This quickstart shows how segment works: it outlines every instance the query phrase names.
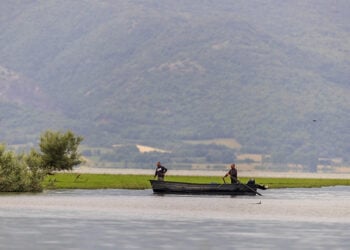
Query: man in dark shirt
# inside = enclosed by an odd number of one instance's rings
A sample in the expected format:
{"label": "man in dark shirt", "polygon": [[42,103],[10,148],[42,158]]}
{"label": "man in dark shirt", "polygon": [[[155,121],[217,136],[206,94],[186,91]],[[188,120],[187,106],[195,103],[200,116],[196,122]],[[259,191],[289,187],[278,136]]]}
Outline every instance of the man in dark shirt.
{"label": "man in dark shirt", "polygon": [[162,166],[160,162],[157,162],[157,166],[156,168],[154,177],[158,177],[159,182],[160,181],[164,181],[164,177],[166,172],[167,172],[167,168],[166,168],[163,166]]}
{"label": "man in dark shirt", "polygon": [[231,169],[227,172],[223,178],[223,179],[228,176],[230,176],[231,182],[231,184],[239,183],[238,179],[237,178],[237,170],[234,163],[231,165]]}

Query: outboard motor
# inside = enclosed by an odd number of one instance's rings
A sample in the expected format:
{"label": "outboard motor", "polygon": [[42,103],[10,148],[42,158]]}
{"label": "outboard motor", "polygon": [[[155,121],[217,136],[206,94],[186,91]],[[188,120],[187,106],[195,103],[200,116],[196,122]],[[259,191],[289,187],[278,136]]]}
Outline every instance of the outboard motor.
{"label": "outboard motor", "polygon": [[250,186],[254,187],[255,185],[255,179],[253,179],[251,178],[247,183],[248,186]]}
{"label": "outboard motor", "polygon": [[247,183],[248,186],[254,188],[256,188],[264,190],[268,188],[268,186],[257,184],[255,183],[255,179],[251,178]]}

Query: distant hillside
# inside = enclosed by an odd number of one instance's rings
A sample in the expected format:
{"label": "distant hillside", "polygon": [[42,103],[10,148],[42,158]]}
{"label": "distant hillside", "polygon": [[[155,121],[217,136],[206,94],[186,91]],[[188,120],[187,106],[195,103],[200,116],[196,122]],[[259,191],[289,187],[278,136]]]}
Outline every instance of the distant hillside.
{"label": "distant hillside", "polygon": [[0,8],[0,74],[2,113],[1,136],[11,142],[28,143],[45,128],[69,128],[85,137],[85,143],[92,145],[110,145],[126,141],[146,142],[155,147],[169,148],[175,142],[186,140],[225,138],[234,138],[242,145],[241,152],[272,154],[277,161],[299,162],[305,160],[307,154],[325,157],[341,157],[345,160],[350,160],[350,115],[350,2],[345,0],[333,1],[297,1],[291,0],[249,1],[211,0],[191,1],[123,1],[111,0],[59,1],[27,0],[23,1],[3,1]]}

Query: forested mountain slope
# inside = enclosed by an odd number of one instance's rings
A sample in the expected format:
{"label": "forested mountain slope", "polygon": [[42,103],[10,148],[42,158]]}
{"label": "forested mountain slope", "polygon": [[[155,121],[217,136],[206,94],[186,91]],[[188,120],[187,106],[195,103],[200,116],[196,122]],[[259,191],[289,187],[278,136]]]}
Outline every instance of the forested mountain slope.
{"label": "forested mountain slope", "polygon": [[[85,143],[92,145],[110,145],[119,141],[136,140],[153,143],[159,140],[164,147],[169,142],[193,139],[234,138],[240,142],[246,152],[274,153],[278,157],[293,161],[306,154],[316,151],[320,156],[349,158],[350,143],[350,4],[347,0],[331,1],[311,1],[277,0],[261,1],[229,0],[128,1],[106,0],[60,1],[28,0],[22,1],[3,0],[0,4],[0,37],[1,137],[10,142],[27,143],[35,139],[42,130],[47,128],[62,129],[69,128],[85,137]],[[11,74],[19,77],[14,80]]]}

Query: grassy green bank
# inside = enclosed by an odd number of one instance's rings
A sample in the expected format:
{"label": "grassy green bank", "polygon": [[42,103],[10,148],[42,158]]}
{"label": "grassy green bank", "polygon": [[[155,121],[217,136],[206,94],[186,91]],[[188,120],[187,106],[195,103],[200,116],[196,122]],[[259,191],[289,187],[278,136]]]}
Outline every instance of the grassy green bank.
{"label": "grassy green bank", "polygon": [[[47,176],[44,180],[43,184],[45,189],[104,189],[108,188],[123,189],[147,189],[151,188],[149,181],[154,176],[146,175],[133,175],[111,174],[86,174],[64,173],[57,173],[54,175]],[[332,179],[300,178],[255,178],[256,182],[260,184],[267,185],[271,188],[303,188],[320,187],[342,185],[350,185],[350,179]],[[178,181],[200,183],[223,183],[223,181],[220,177],[214,176],[167,176],[165,180],[174,181]],[[239,181],[246,183],[249,178],[242,177]]]}

